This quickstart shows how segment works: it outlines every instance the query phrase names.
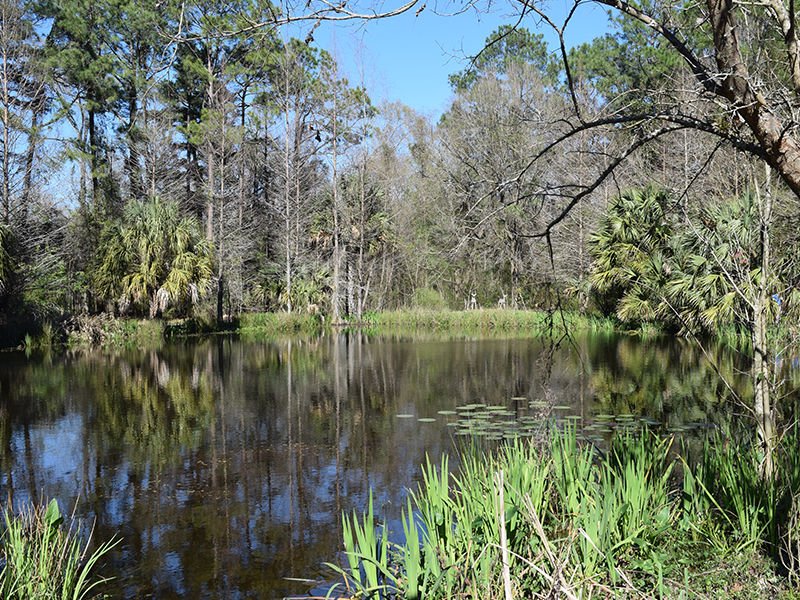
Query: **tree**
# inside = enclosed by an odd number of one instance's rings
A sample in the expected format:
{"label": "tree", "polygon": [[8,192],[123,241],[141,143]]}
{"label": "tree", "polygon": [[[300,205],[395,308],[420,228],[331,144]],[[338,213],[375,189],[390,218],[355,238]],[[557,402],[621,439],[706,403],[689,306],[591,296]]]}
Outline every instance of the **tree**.
{"label": "tree", "polygon": [[151,319],[172,305],[185,312],[199,300],[209,286],[213,273],[213,249],[210,241],[202,237],[196,220],[192,217],[180,217],[177,202],[167,202],[156,198],[145,202],[131,202],[125,207],[124,219],[121,224],[113,223],[104,231],[95,274],[96,288],[105,299],[119,303],[120,310],[124,312],[131,306],[147,303]]}
{"label": "tree", "polygon": [[682,245],[688,246],[684,268],[669,287],[669,291],[679,311],[689,315],[684,319],[690,323],[701,319],[704,324],[732,323],[743,328],[749,335],[753,356],[754,413],[764,456],[762,466],[763,475],[773,475],[773,456],[777,443],[772,401],[777,387],[774,371],[780,336],[778,324],[782,312],[787,319],[793,319],[798,300],[796,287],[787,284],[787,280],[795,279],[796,268],[787,257],[781,257],[775,253],[774,238],[796,238],[796,232],[776,236],[780,228],[775,225],[775,195],[768,167],[761,187],[756,183],[753,190],[734,200],[705,207],[696,221],[690,224],[691,235],[696,238]]}
{"label": "tree", "polygon": [[73,0],[62,2],[43,0],[37,6],[37,13],[43,18],[52,20],[45,47],[47,63],[60,91],[59,101],[62,115],[69,121],[76,133],[70,155],[79,162],[81,171],[79,200],[82,207],[86,206],[87,186],[90,181],[91,213],[94,219],[101,219],[113,211],[114,194],[110,193],[112,174],[106,151],[108,140],[101,121],[121,94],[117,81],[110,76],[118,66],[112,48],[118,34],[113,20],[114,5],[106,0],[89,3]]}
{"label": "tree", "polygon": [[327,52],[319,52],[294,38],[283,44],[282,52],[276,57],[274,86],[271,101],[281,116],[281,130],[277,137],[282,139],[282,162],[279,182],[281,201],[279,212],[282,223],[282,237],[284,257],[284,287],[287,312],[292,310],[293,269],[298,266],[301,250],[301,227],[306,225],[307,211],[313,190],[321,183],[321,167],[318,156],[319,146],[323,143],[320,113],[324,102],[324,83],[320,73],[330,65],[331,58]]}
{"label": "tree", "polygon": [[560,72],[560,64],[550,55],[543,34],[533,34],[524,27],[515,27],[507,24],[502,25],[487,37],[483,48],[466,69],[449,76],[450,85],[457,91],[467,90],[483,77],[488,76],[496,77],[508,74],[513,70],[517,70],[524,65],[531,65],[545,85],[552,85],[557,82]]}
{"label": "tree", "polygon": [[[548,196],[548,184],[556,170],[552,162],[543,161],[531,168],[526,168],[532,149],[544,147],[552,133],[549,124],[562,107],[561,98],[547,94],[536,65],[512,63],[503,75],[488,70],[470,87],[458,92],[448,111],[443,115],[439,128],[442,147],[436,167],[443,187],[438,193],[448,208],[450,266],[458,297],[480,291],[482,302],[493,302],[507,292],[510,304],[516,306],[519,300],[521,281],[543,275],[551,282],[549,263],[544,257],[543,247],[531,238],[547,221],[551,200]],[[483,279],[491,264],[496,278],[483,290],[477,290],[477,280]]]}
{"label": "tree", "polygon": [[672,324],[689,334],[718,330],[720,326],[738,327],[749,336],[753,353],[754,409],[760,437],[764,446],[764,473],[771,474],[775,437],[771,400],[778,386],[774,376],[776,344],[780,337],[779,321],[781,316],[793,320],[799,295],[791,283],[797,276],[792,253],[782,257],[773,253],[773,236],[781,240],[784,248],[793,244],[798,233],[773,225],[773,200],[759,196],[774,193],[767,186],[764,191],[757,188],[739,197],[708,202],[705,206],[680,215],[680,208],[666,191],[651,187],[642,191],[629,191],[614,199],[591,240],[592,267],[591,282],[600,306],[606,305],[622,320]]}
{"label": "tree", "polygon": [[671,261],[675,221],[669,213],[671,199],[668,191],[651,186],[643,190],[629,190],[613,199],[606,214],[601,220],[598,228],[590,237],[590,255],[594,261],[589,275],[595,301],[604,314],[614,314],[623,322],[652,321],[671,316],[665,309],[662,299]]}
{"label": "tree", "polygon": [[[341,75],[335,58],[322,73],[326,103],[321,115],[322,119],[321,126],[329,148],[331,171],[331,204],[332,226],[330,230],[333,241],[332,294],[331,303],[333,322],[340,322],[342,298],[343,263],[346,263],[348,283],[347,300],[345,314],[360,314],[354,299],[354,286],[353,275],[348,258],[347,229],[343,227],[346,215],[346,198],[342,198],[345,186],[342,174],[342,160],[351,148],[363,143],[368,134],[369,121],[376,112],[365,90],[361,87],[350,87],[349,81]],[[355,219],[350,219],[350,231],[355,233],[356,238],[360,235],[359,225]]]}
{"label": "tree", "polygon": [[27,218],[34,180],[35,160],[40,143],[42,119],[47,106],[46,87],[41,59],[41,45],[35,32],[35,22],[22,3],[15,0],[0,0],[0,20],[3,26],[0,35],[0,164],[0,219],[7,225],[23,226]]}
{"label": "tree", "polygon": [[110,5],[108,26],[117,34],[108,38],[109,49],[115,58],[114,68],[110,70],[109,76],[115,80],[119,96],[114,112],[118,124],[117,129],[124,148],[124,170],[127,181],[127,195],[129,199],[142,200],[148,196],[144,181],[142,155],[149,109],[155,87],[152,82],[158,74],[168,68],[171,56],[168,48],[163,48],[163,31],[170,28],[175,22],[178,16],[173,5],[160,3],[155,0],[120,0]]}
{"label": "tree", "polygon": [[[614,9],[624,24],[641,24],[659,36],[662,54],[654,64],[643,64],[644,69],[660,68],[670,56],[680,63],[693,86],[684,86],[683,93],[660,96],[658,102],[642,104],[637,97],[618,99],[611,114],[593,114],[578,102],[576,66],[569,58],[563,35],[574,13],[569,10],[564,23],[556,24],[543,6],[514,0],[520,18],[531,11],[553,26],[560,39],[568,92],[572,105],[571,125],[547,147],[533,156],[524,170],[546,159],[553,150],[586,130],[603,131],[610,137],[623,128],[629,132],[625,144],[607,160],[607,167],[588,183],[572,183],[572,194],[539,235],[547,237],[587,195],[592,193],[629,158],[670,134],[690,130],[717,139],[703,164],[708,165],[719,147],[733,147],[765,162],[795,196],[800,197],[800,135],[798,113],[800,106],[800,47],[793,5],[782,0],[769,0],[757,6],[735,3],[731,0],[708,0],[700,6],[627,3],[621,0],[593,0],[596,4]],[[753,376],[756,383],[767,379],[763,333],[768,318],[767,303],[762,301],[767,288],[762,287],[755,312],[756,326],[752,328]],[[773,428],[769,426],[773,408],[767,390],[762,388],[755,396],[756,412],[766,420],[759,423],[760,443],[768,464],[774,441]],[[759,197],[759,234],[768,255],[774,191],[762,189]],[[657,86],[642,92],[645,98],[673,85],[655,76],[644,84]],[[687,178],[688,187],[692,186],[693,178]],[[767,277],[762,277],[762,286],[766,286]],[[679,195],[689,194],[686,188]]]}
{"label": "tree", "polygon": [[4,223],[0,222],[0,307],[4,304],[7,297],[11,289],[13,279],[15,272],[15,261],[13,260],[11,247],[13,240],[12,232],[10,227]]}

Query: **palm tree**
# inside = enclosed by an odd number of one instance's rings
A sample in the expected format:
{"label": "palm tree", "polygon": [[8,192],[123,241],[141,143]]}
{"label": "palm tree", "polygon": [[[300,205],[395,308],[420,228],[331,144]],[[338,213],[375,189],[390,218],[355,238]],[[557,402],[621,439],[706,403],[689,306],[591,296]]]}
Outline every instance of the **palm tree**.
{"label": "palm tree", "polygon": [[604,314],[615,314],[622,321],[652,321],[669,315],[662,303],[662,290],[671,272],[673,225],[673,220],[667,213],[669,193],[652,185],[642,190],[630,190],[613,199],[607,214],[603,219],[597,231],[590,237],[589,251],[593,261],[589,280],[595,301]]}
{"label": "palm tree", "polygon": [[113,224],[105,230],[101,244],[100,261],[95,277],[97,289],[105,298],[119,301],[121,309],[124,313],[131,304],[137,305],[147,301],[151,319],[171,305],[188,307],[198,302],[212,280],[213,272],[213,248],[211,242],[204,238],[194,217],[180,217],[177,203],[154,198],[145,202],[131,202],[126,207],[122,224]]}
{"label": "palm tree", "polygon": [[[772,476],[776,431],[772,410],[772,398],[776,384],[774,369],[776,322],[778,314],[778,300],[790,288],[780,280],[787,274],[788,263],[779,264],[771,250],[771,238],[774,226],[772,211],[773,200],[769,188],[769,171],[767,171],[767,191],[762,193],[757,189],[738,198],[706,207],[700,216],[698,224],[692,225],[682,238],[686,250],[682,273],[668,287],[668,293],[688,323],[699,322],[709,327],[725,324],[737,325],[749,334],[752,357],[752,372],[754,391],[754,411],[764,458],[761,467],[763,476]],[[795,303],[796,298],[790,298],[790,305]]]}
{"label": "palm tree", "polygon": [[760,230],[759,211],[755,195],[751,192],[732,200],[708,205],[675,242],[679,249],[680,263],[666,289],[666,295],[674,309],[679,313],[685,326],[690,329],[712,329],[726,325],[744,325],[752,321],[752,305],[747,299],[754,297],[761,272]]}

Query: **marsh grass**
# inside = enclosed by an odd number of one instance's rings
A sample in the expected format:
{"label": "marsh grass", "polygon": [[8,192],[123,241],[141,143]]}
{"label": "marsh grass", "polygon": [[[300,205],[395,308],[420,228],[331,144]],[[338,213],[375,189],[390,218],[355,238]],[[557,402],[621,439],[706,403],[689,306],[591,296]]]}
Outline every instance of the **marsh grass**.
{"label": "marsh grass", "polygon": [[122,346],[148,348],[160,345],[163,341],[165,336],[165,325],[163,321],[152,319],[138,319],[118,318],[105,312],[95,316],[80,315],[70,318],[64,325],[64,336],[69,347],[116,346]]}
{"label": "marsh grass", "polygon": [[254,333],[272,335],[281,335],[301,333],[316,333],[322,330],[323,322],[321,315],[287,313],[282,311],[275,313],[244,313],[239,318],[238,332],[246,333]]}
{"label": "marsh grass", "polygon": [[114,540],[106,542],[93,551],[89,551],[89,539],[84,543],[75,529],[67,525],[60,513],[57,503],[54,499],[46,508],[36,505],[25,507],[16,512],[8,508],[3,511],[5,528],[0,549],[0,598],[7,600],[82,600],[97,596],[100,591],[98,587],[105,580],[96,576],[95,572],[103,556],[117,544]]}
{"label": "marsh grass", "polygon": [[452,311],[414,309],[375,313],[366,316],[362,325],[368,333],[388,335],[418,332],[452,333],[461,336],[468,336],[480,334],[515,334],[526,335],[555,332],[576,331],[614,331],[614,325],[612,321],[596,317],[570,313],[501,309],[482,309],[470,311]]}
{"label": "marsh grass", "polygon": [[[569,598],[610,597],[717,597],[726,580],[735,580],[739,590],[751,586],[743,598],[767,598],[779,593],[792,597],[789,581],[797,581],[799,523],[797,504],[800,462],[796,431],[784,437],[778,479],[768,483],[758,478],[756,454],[721,433],[707,443],[702,461],[686,460],[674,440],[648,430],[620,432],[604,450],[580,442],[573,427],[567,426],[538,441],[515,439],[490,451],[481,450],[480,443],[465,450],[458,473],[451,474],[447,456],[437,466],[429,461],[422,467],[422,484],[412,493],[403,515],[404,543],[393,543],[391,534],[363,522],[358,531],[382,531],[380,538],[348,534],[344,536],[351,567],[343,572],[352,597],[496,599],[514,597],[546,598],[560,595]],[[744,561],[762,570],[740,570]],[[370,576],[364,561],[377,566]]]}

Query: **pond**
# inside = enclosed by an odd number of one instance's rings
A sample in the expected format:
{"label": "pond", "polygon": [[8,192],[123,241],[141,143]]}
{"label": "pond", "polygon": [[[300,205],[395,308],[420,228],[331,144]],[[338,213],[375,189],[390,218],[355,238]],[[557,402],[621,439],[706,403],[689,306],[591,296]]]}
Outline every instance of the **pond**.
{"label": "pond", "polygon": [[[341,332],[311,339],[270,339],[222,337],[171,344],[152,351],[102,351],[37,354],[0,354],[0,496],[14,503],[51,498],[86,522],[95,521],[97,540],[121,539],[106,568],[115,578],[107,591],[116,598],[277,598],[306,595],[315,586],[294,579],[318,579],[318,592],[331,575],[323,563],[340,560],[342,512],[363,512],[372,489],[376,511],[395,528],[408,489],[416,489],[426,456],[435,461],[476,432],[487,438],[522,434],[567,419],[599,439],[627,422],[645,422],[699,436],[746,410],[733,396],[749,397],[745,360],[734,352],[714,347],[711,358],[731,386],[725,385],[700,347],[686,340],[589,335],[553,347],[549,339],[396,339]],[[784,404],[785,416],[795,415],[796,399]]]}

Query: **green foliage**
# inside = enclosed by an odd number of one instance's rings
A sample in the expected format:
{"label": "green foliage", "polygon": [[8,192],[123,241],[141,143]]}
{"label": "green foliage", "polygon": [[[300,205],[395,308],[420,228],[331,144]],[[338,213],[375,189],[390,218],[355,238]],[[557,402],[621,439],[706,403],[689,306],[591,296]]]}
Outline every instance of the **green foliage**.
{"label": "green foliage", "polygon": [[[682,66],[681,58],[671,45],[653,29],[634,19],[619,16],[611,19],[615,31],[571,49],[569,53],[569,61],[573,76],[583,85],[595,90],[613,106],[618,100],[633,112],[651,110],[657,105],[658,100],[656,90],[669,88],[667,82]],[[647,0],[637,3],[637,9],[649,14],[659,15],[672,22],[683,21],[690,18],[685,7],[673,8]]]}
{"label": "green foliage", "polygon": [[[644,190],[626,192],[613,200],[595,233],[590,237],[590,254],[593,260],[590,276],[591,289],[595,302],[604,314],[614,314],[623,322],[665,323],[677,330],[707,331],[734,325],[748,328],[754,317],[752,300],[756,295],[762,272],[761,219],[755,194],[747,193],[733,199],[709,202],[700,210],[680,221],[669,211],[669,194],[650,186]],[[768,284],[769,296],[780,295],[784,311],[797,304],[796,291],[784,280],[792,278],[795,267],[790,260],[778,257],[771,267],[776,276]],[[776,324],[780,314],[777,300],[770,303],[769,323]],[[776,225],[775,232],[780,239],[791,239],[789,235]]]}
{"label": "green foliage", "polygon": [[335,565],[331,565],[334,569],[343,574],[351,597],[371,597],[380,591],[384,592],[397,590],[400,583],[389,567],[389,542],[385,530],[375,527],[372,495],[370,491],[368,507],[360,522],[354,513],[352,520],[345,515],[343,519],[343,531],[344,543],[349,565],[349,571],[344,571]]}
{"label": "green foliage", "polygon": [[319,331],[321,327],[320,315],[288,313],[282,311],[273,313],[248,313],[241,315],[238,330],[243,333],[253,333],[273,335],[288,335],[302,333],[313,334]]}
{"label": "green foliage", "polygon": [[196,303],[210,284],[213,274],[213,249],[211,243],[201,235],[194,217],[180,217],[177,203],[153,199],[147,202],[131,202],[126,207],[123,224],[109,224],[104,232],[95,275],[95,285],[102,296],[109,300],[118,300],[123,311],[131,304],[138,305],[149,301],[149,314],[151,318],[171,305],[187,310]]}
{"label": "green foliage", "polygon": [[437,290],[430,288],[422,288],[415,291],[412,300],[414,307],[423,310],[440,311],[448,308],[445,300]]}
{"label": "green foliage", "polygon": [[549,445],[516,439],[493,453],[472,452],[463,456],[459,474],[452,476],[447,456],[438,467],[429,461],[423,466],[421,488],[413,493],[403,516],[404,543],[393,544],[384,530],[374,524],[371,509],[361,525],[345,518],[348,570],[339,569],[356,595],[385,594],[405,598],[490,598],[502,596],[502,552],[506,550],[514,597],[537,597],[559,588],[573,598],[593,594],[599,589],[627,596],[676,594],[710,584],[707,568],[724,557],[755,556],[760,549],[781,560],[788,569],[799,569],[797,500],[800,489],[800,458],[795,430],[783,440],[777,477],[772,483],[759,477],[753,447],[729,447],[732,440],[720,435],[708,441],[701,461],[694,463],[682,460],[682,472],[677,472],[673,440],[648,431],[624,432],[612,438],[607,454],[579,442],[574,428],[553,432]]}
{"label": "green foliage", "polygon": [[[680,258],[672,276],[665,289],[666,296],[681,316],[682,321],[689,327],[711,329],[734,325],[747,326],[754,318],[751,299],[756,297],[763,267],[761,240],[762,226],[756,195],[749,191],[738,198],[707,204],[692,221],[689,228],[678,238],[676,255]],[[793,266],[779,256],[768,268],[777,275],[768,283],[768,297],[779,293],[789,305],[796,303],[795,293],[782,280]],[[770,323],[775,323],[778,317],[778,304],[774,301],[770,303]],[[781,229],[776,225],[776,233]]]}
{"label": "green foliage", "polygon": [[301,312],[306,312],[310,305],[316,306],[315,312],[321,312],[325,310],[330,296],[331,276],[330,270],[326,267],[314,268],[310,266],[301,267],[293,275],[291,281],[291,287],[287,292],[285,282],[283,267],[273,263],[262,269],[253,292],[253,299],[266,309],[272,311],[279,311],[285,308],[290,302],[292,307]]}
{"label": "green foliage", "polygon": [[506,335],[514,333],[524,336],[540,333],[586,330],[613,330],[613,323],[593,317],[582,316],[572,313],[554,314],[542,311],[531,311],[496,309],[485,309],[465,311],[423,310],[424,309],[373,313],[364,319],[370,324],[370,330],[384,334],[418,332],[438,332],[446,335],[457,336],[477,333]]}
{"label": "green foliage", "polygon": [[0,222],[0,306],[6,295],[10,292],[16,267],[15,261],[12,257],[12,251],[13,235],[11,229],[7,224]]}
{"label": "green foliage", "polygon": [[590,276],[590,281],[595,301],[605,315],[614,313],[622,322],[653,321],[667,314],[661,301],[662,289],[670,273],[670,260],[673,254],[671,246],[674,229],[674,220],[669,213],[670,194],[662,189],[652,186],[642,190],[630,190],[613,199],[596,232],[590,237],[589,252],[593,260]]}
{"label": "green foliage", "polygon": [[57,600],[79,600],[95,597],[99,585],[106,581],[94,573],[100,561],[118,542],[111,540],[89,553],[86,543],[82,542],[75,531],[66,525],[60,513],[56,500],[52,500],[45,510],[39,506],[30,506],[17,513],[4,509],[5,530],[0,551],[0,561],[3,565],[0,574],[0,597],[9,600],[35,600],[45,598]]}
{"label": "green foliage", "polygon": [[561,69],[560,62],[550,55],[543,34],[533,34],[528,29],[505,24],[499,27],[486,38],[483,50],[473,60],[468,68],[449,76],[450,85],[456,91],[463,91],[472,87],[480,78],[489,74],[500,75],[508,73],[512,68],[527,64],[536,68],[543,82],[550,86],[556,83]]}
{"label": "green foliage", "polygon": [[65,328],[67,346],[73,347],[112,346],[128,346],[142,348],[148,348],[156,346],[163,342],[165,335],[165,328],[162,322],[155,322],[151,320],[143,320],[116,318],[106,312],[96,316],[82,315],[76,316],[69,320]]}

